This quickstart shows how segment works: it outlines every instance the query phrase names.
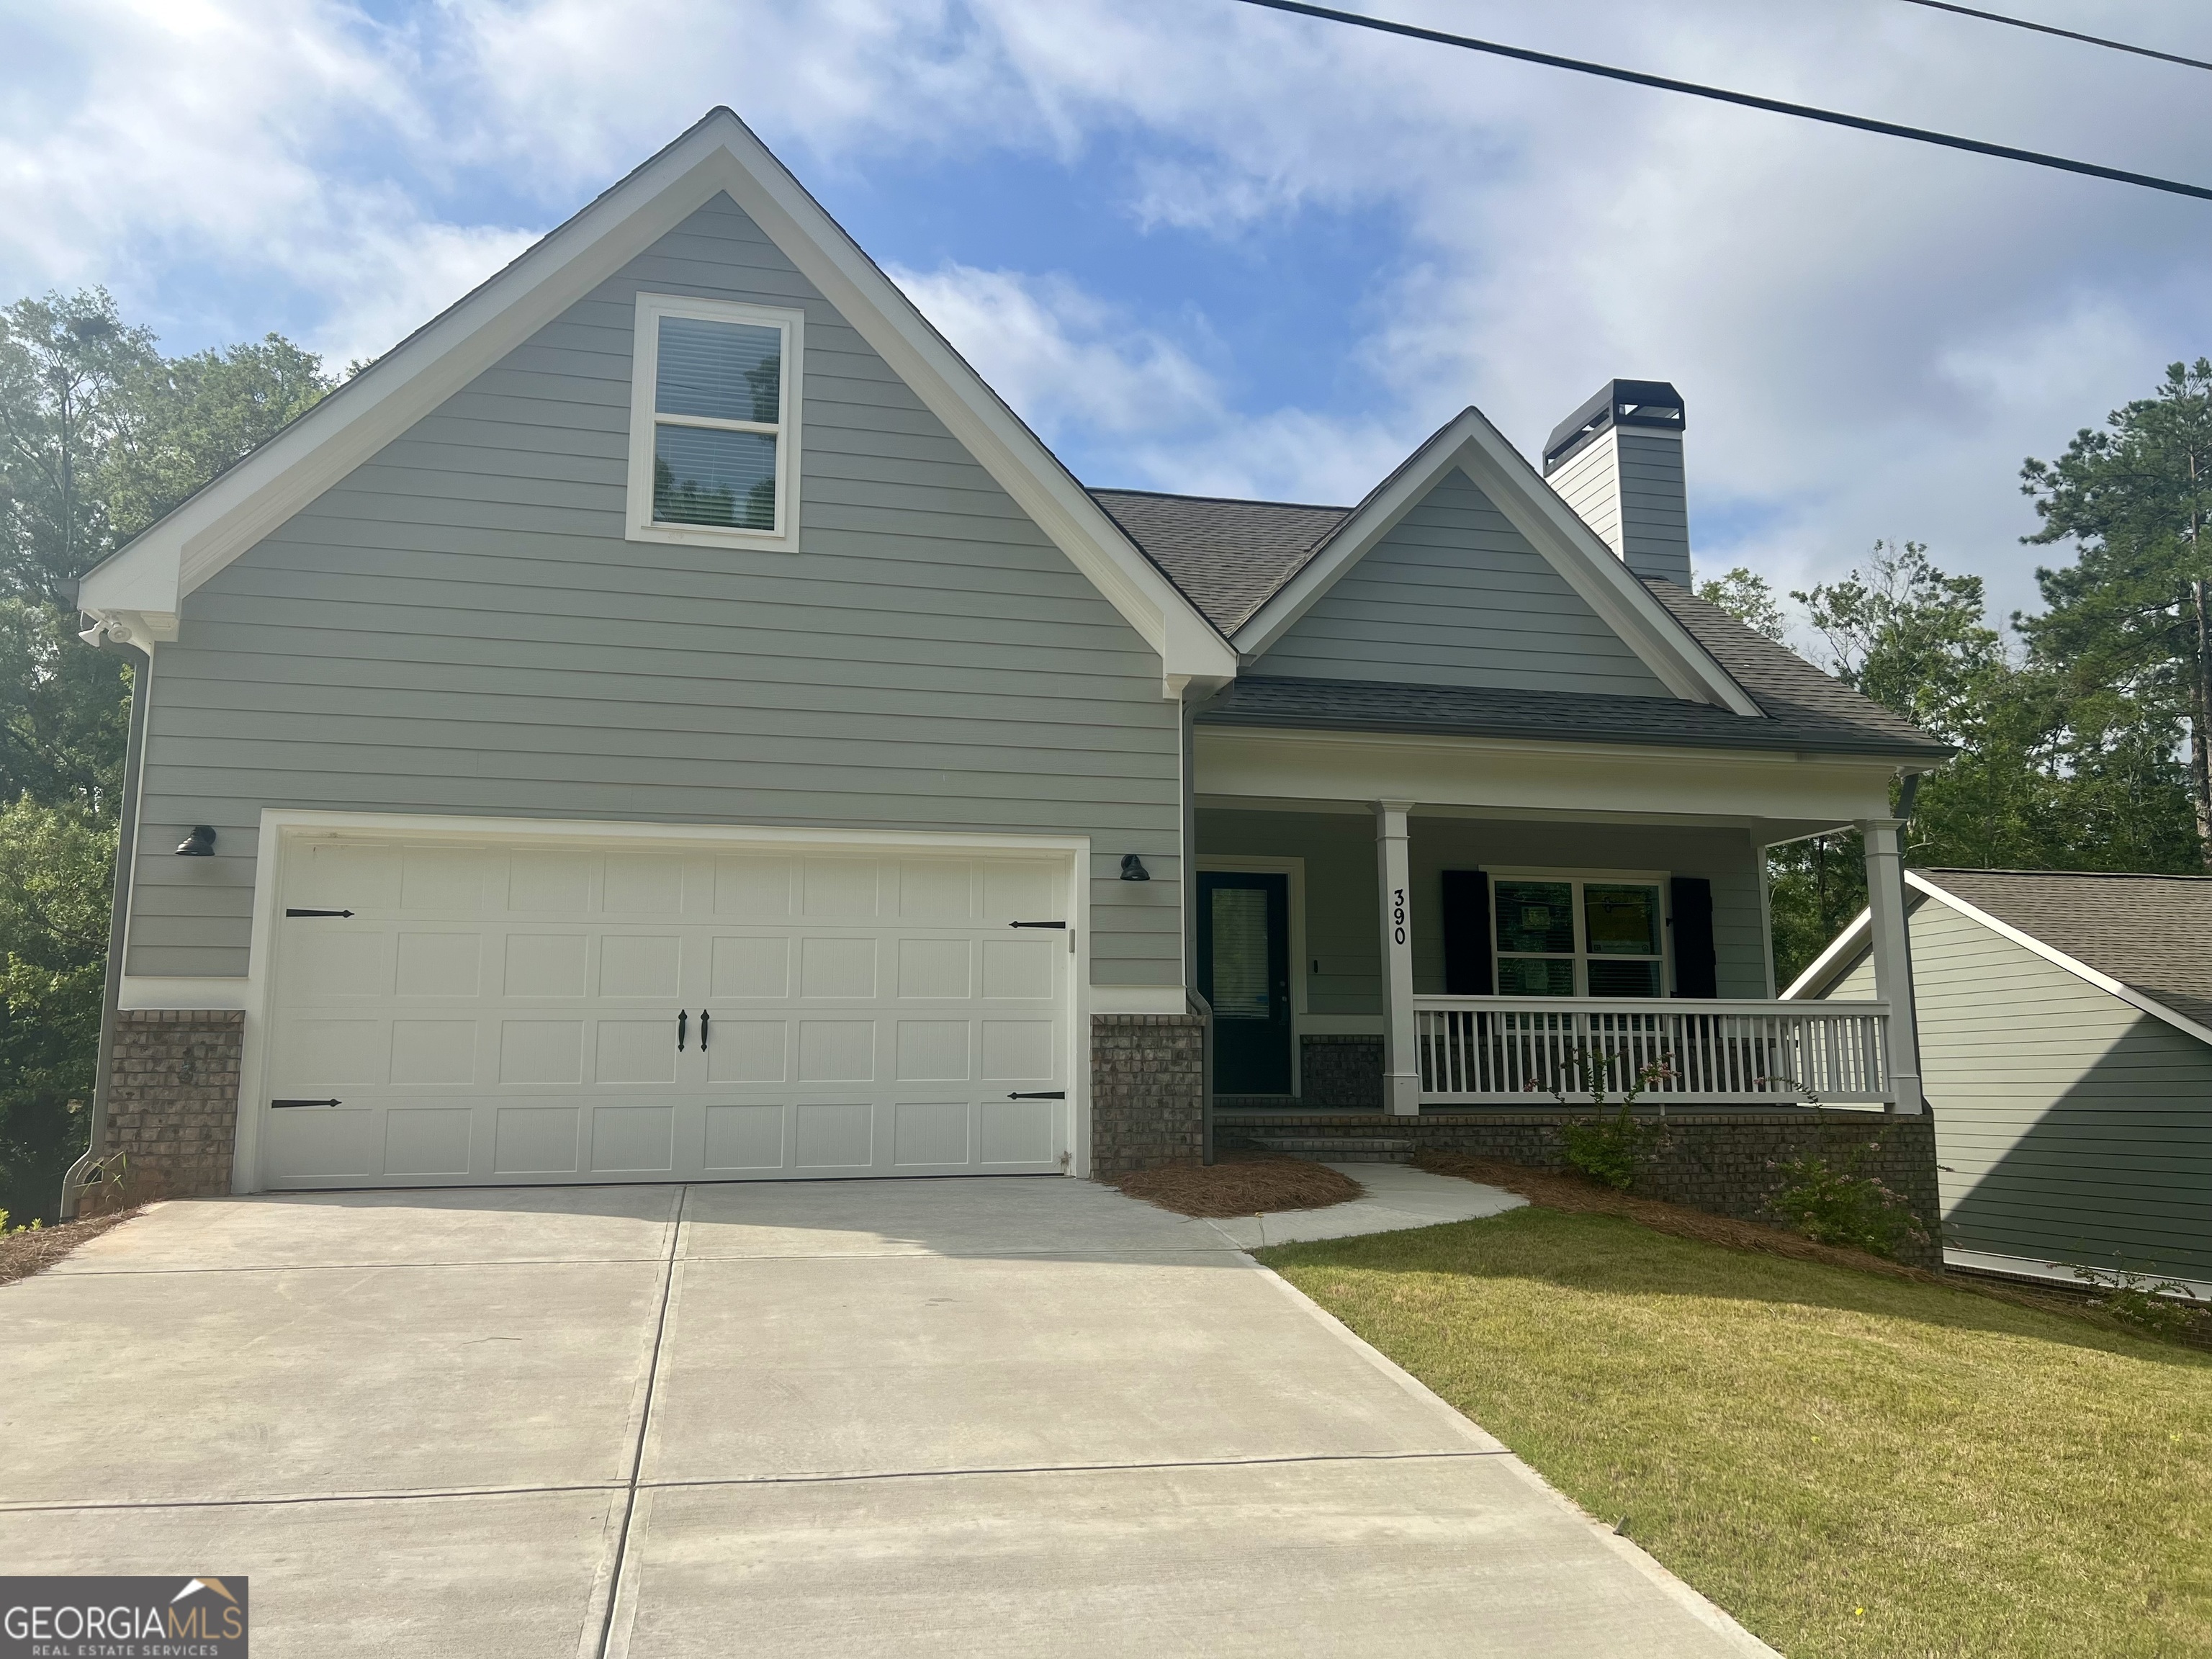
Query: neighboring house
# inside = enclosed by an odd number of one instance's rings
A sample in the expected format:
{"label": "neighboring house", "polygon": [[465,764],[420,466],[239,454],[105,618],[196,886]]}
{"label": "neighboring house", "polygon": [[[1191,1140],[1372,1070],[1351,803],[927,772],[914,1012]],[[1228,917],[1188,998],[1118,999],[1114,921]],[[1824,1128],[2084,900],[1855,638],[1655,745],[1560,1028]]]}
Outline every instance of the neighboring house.
{"label": "neighboring house", "polygon": [[[1469,408],[1350,509],[1084,489],[733,115],[721,109],[86,577],[78,597],[96,638],[152,658],[138,684],[96,1146],[164,1173],[173,1190],[1118,1170],[1201,1151],[1208,1007],[1220,1091],[1397,1114],[1524,1103],[1584,1048],[1671,1058],[1674,1102],[1793,1106],[1808,1091],[1918,1112],[1891,785],[1948,751],[1690,593],[1680,400],[1663,385],[1616,381],[1561,426],[1539,472]],[[1856,823],[1864,828],[1891,967],[1876,1002],[1816,1011],[1775,999],[1761,876],[1765,844]]]}
{"label": "neighboring house", "polygon": [[[1936,1127],[1947,1260],[1955,1266],[2072,1280],[2070,1264],[2158,1273],[2212,1296],[2212,877],[1933,869],[1907,872],[1913,901],[1910,925],[1925,1089]],[[1862,915],[1788,991],[1792,999],[1865,996],[1873,982],[1867,918]]]}

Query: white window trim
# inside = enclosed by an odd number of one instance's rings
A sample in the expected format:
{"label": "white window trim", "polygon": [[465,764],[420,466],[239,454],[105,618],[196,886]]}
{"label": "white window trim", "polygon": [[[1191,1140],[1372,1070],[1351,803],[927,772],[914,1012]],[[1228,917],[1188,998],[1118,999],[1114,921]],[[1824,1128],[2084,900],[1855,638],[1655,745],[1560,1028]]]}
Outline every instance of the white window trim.
{"label": "white window trim", "polygon": [[[637,296],[633,350],[633,397],[630,422],[627,538],[631,540],[758,548],[768,550],[797,551],[799,524],[799,496],[804,314],[799,311],[703,298],[642,293]],[[776,476],[777,526],[774,531],[655,522],[653,518],[653,474],[655,450],[657,358],[659,321],[664,316],[776,328],[782,337]],[[673,423],[753,430],[748,423],[724,423],[683,418]]]}
{"label": "white window trim", "polygon": [[[1532,880],[1605,884],[1653,884],[1658,888],[1661,920],[1660,988],[1657,996],[1638,1000],[1665,1000],[1674,997],[1670,872],[1485,866],[1483,871],[1489,878],[1493,986],[1502,987],[1501,959],[1508,956],[1547,956],[1553,960],[1566,959],[1555,953],[1506,952],[1501,949],[1497,907],[1497,885],[1501,881]],[[1573,908],[1575,998],[1589,998],[1587,973],[1590,954],[1588,950],[1583,907],[1578,893]],[[1620,959],[1647,961],[1651,957],[1638,957]]]}

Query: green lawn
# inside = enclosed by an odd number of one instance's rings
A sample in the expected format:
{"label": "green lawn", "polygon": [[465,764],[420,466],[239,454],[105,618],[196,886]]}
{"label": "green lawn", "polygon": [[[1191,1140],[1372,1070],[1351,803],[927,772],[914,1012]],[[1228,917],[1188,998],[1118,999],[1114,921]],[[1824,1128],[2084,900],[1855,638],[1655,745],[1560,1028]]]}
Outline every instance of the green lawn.
{"label": "green lawn", "polygon": [[1628,1535],[1792,1659],[2212,1655],[2212,1358],[1972,1294],[1666,1237],[1623,1220],[1529,1207],[1486,1221],[1269,1249],[1261,1258],[1492,1433],[1595,1516],[1628,1519]]}

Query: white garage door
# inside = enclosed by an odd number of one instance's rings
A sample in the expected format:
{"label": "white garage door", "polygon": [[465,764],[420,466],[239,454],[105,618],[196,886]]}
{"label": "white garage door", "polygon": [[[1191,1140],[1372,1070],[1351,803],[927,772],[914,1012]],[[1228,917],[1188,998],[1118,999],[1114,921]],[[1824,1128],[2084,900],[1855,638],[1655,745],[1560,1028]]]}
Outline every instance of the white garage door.
{"label": "white garage door", "polygon": [[262,1122],[264,1180],[272,1188],[737,1179],[1057,1171],[1066,1147],[1071,955],[1066,861],[1045,858],[620,846],[502,846],[331,836],[289,841],[283,859]]}

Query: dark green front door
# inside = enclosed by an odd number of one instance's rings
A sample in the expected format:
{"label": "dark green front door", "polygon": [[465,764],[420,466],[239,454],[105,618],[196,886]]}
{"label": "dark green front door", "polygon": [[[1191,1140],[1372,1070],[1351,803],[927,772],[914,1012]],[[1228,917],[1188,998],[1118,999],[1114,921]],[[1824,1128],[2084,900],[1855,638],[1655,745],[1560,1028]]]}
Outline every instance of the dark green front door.
{"label": "dark green front door", "polygon": [[1222,1094],[1289,1094],[1292,1087],[1287,875],[1201,872],[1198,925],[1199,988],[1214,1012],[1214,1089]]}

